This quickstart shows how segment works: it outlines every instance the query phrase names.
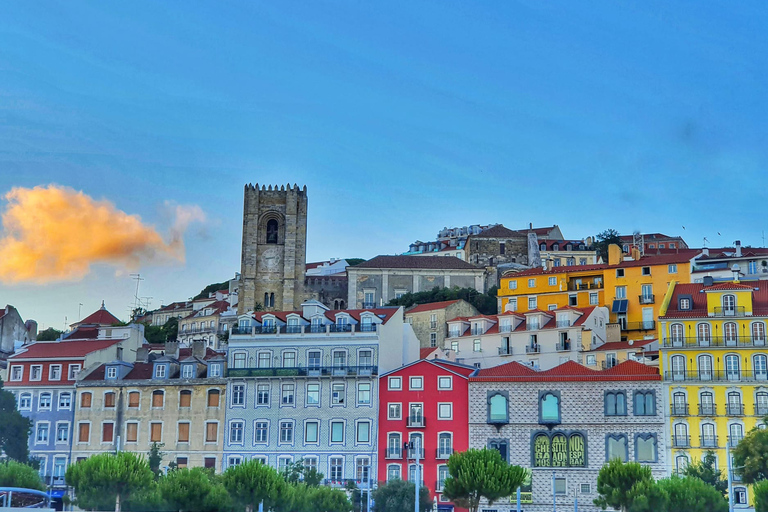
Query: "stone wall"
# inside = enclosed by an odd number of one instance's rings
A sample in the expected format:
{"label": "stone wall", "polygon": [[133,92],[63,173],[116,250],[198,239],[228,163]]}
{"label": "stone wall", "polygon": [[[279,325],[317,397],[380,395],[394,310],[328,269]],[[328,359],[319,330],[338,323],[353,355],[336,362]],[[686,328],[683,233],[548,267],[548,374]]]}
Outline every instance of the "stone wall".
{"label": "stone wall", "polygon": [[[447,336],[447,321],[460,316],[473,316],[478,314],[477,309],[469,303],[463,300],[459,301],[446,307],[428,311],[424,311],[411,314],[405,313],[406,320],[410,323],[420,343],[420,347],[429,347],[434,346],[442,348],[450,348],[450,346],[445,347],[445,340]],[[434,328],[431,322],[431,316],[436,314],[436,320]],[[431,344],[431,334],[435,332],[435,345]]]}

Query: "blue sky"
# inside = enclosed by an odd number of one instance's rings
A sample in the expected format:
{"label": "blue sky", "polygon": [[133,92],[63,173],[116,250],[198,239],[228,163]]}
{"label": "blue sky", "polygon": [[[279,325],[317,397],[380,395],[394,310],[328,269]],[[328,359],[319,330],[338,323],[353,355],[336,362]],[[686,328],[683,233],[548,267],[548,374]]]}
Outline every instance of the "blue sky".
{"label": "blue sky", "polygon": [[[0,9],[0,194],[13,187],[58,183],[110,201],[164,230],[163,202],[200,205],[210,221],[188,232],[186,265],[142,267],[142,295],[153,297],[153,305],[194,295],[205,284],[232,276],[239,266],[243,183],[305,183],[309,190],[308,260],[402,252],[415,239],[430,239],[443,226],[499,222],[511,227],[559,224],[567,237],[580,238],[611,227],[627,233],[635,229],[683,235],[691,245],[733,243],[762,245],[768,157],[768,34],[768,6],[763,2],[537,2],[228,2],[100,3],[76,2],[7,2]],[[99,266],[80,283],[0,286],[0,302],[16,304],[24,315],[54,326],[97,307],[103,298],[117,315],[125,317],[134,289],[129,276]]]}

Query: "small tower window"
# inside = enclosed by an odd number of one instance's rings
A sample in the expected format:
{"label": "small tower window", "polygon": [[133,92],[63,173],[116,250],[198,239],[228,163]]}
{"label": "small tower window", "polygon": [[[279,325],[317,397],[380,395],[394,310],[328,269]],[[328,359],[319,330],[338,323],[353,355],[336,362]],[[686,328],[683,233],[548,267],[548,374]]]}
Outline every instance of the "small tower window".
{"label": "small tower window", "polygon": [[266,228],[266,232],[267,236],[266,239],[266,243],[271,244],[278,244],[278,223],[276,219],[272,219],[267,222]]}

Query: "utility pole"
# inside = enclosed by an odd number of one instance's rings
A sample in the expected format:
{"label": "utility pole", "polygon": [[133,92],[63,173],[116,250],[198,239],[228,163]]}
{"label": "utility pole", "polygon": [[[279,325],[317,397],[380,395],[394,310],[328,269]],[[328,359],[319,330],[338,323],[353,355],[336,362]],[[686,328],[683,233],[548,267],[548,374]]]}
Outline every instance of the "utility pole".
{"label": "utility pole", "polygon": [[81,313],[81,309],[83,305],[83,303],[79,303],[78,308],[78,320],[79,322],[82,318]]}
{"label": "utility pole", "polygon": [[406,451],[406,461],[411,457],[407,457],[407,451],[410,450],[413,452],[413,458],[415,462],[414,476],[415,492],[415,497],[414,512],[419,512],[420,477],[419,465],[420,459],[420,448],[419,437],[414,437],[414,440],[410,442],[405,442],[403,446]]}
{"label": "utility pole", "polygon": [[732,468],[730,450],[730,439],[727,439],[726,444],[727,470],[728,499],[729,508],[729,512],[733,512],[734,508],[732,486],[733,481],[732,478]]}
{"label": "utility pole", "polygon": [[556,503],[556,483],[555,472],[553,469],[552,478],[552,482],[553,502],[553,512],[557,512]]}

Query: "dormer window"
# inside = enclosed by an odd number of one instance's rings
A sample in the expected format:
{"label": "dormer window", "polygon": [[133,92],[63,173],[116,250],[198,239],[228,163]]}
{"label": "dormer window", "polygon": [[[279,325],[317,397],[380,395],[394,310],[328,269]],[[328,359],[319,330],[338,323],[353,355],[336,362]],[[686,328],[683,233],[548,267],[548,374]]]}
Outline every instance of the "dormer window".
{"label": "dormer window", "polygon": [[555,243],[554,245],[553,243],[552,250],[554,251],[558,251],[559,249],[559,244]]}
{"label": "dormer window", "polygon": [[212,363],[210,364],[209,365],[209,369],[208,376],[212,378],[222,377],[221,376],[221,365],[218,363]]}
{"label": "dormer window", "polygon": [[685,297],[679,299],[679,310],[691,310],[691,298]]}
{"label": "dormer window", "polygon": [[540,320],[538,316],[533,316],[535,317],[529,317],[527,320],[527,329],[530,330],[538,330],[540,327]]}
{"label": "dormer window", "polygon": [[182,378],[188,379],[193,378],[195,377],[194,366],[196,365],[191,364],[187,364],[182,366]]}
{"label": "dormer window", "polygon": [[361,317],[361,329],[359,329],[363,332],[371,332],[375,330],[373,327],[373,319],[371,316],[367,315]]}
{"label": "dormer window", "polygon": [[106,379],[116,379],[117,377],[117,368],[113,366],[111,366],[106,368]]}
{"label": "dormer window", "polygon": [[164,364],[160,364],[155,366],[154,378],[159,379],[164,379],[166,376],[166,367]]}
{"label": "dormer window", "polygon": [[735,295],[727,294],[722,296],[722,305],[724,314],[729,314],[733,315],[735,311],[736,307],[736,299]]}

